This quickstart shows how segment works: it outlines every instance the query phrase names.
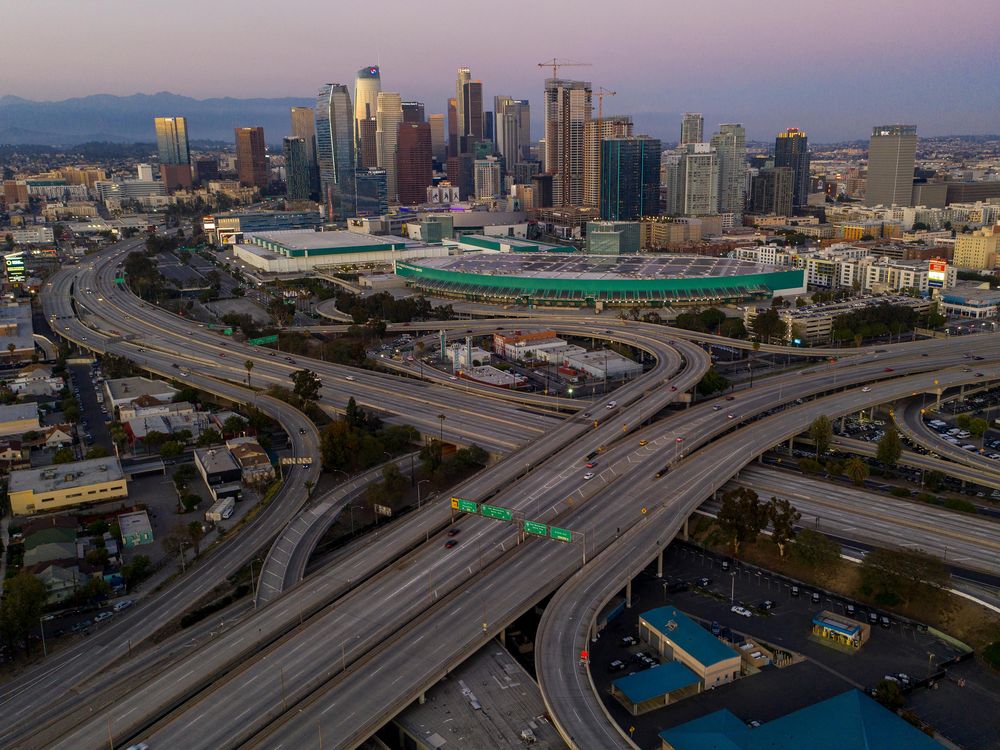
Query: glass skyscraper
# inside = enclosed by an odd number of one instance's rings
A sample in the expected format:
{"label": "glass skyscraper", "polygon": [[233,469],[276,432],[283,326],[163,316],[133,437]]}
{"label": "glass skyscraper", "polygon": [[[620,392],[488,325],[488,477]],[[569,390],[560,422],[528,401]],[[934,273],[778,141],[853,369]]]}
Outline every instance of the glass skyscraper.
{"label": "glass skyscraper", "polygon": [[311,170],[306,141],[300,137],[291,136],[283,138],[283,148],[285,157],[286,179],[286,194],[289,199],[308,199],[310,194]]}
{"label": "glass skyscraper", "polygon": [[342,84],[330,83],[322,86],[317,97],[316,117],[316,143],[322,201],[327,206],[328,218],[333,220],[344,219],[353,210],[355,161],[353,108],[348,87]]}
{"label": "glass skyscraper", "polygon": [[607,138],[601,142],[600,213],[601,220],[622,221],[632,221],[659,214],[659,195],[660,165],[662,149],[660,140],[643,136],[631,137]]}
{"label": "glass skyscraper", "polygon": [[807,134],[797,128],[789,128],[776,136],[774,167],[790,167],[793,177],[793,191],[792,200],[794,209],[806,206],[808,202],[810,159],[808,149]]}
{"label": "glass skyscraper", "polygon": [[190,164],[190,152],[185,117],[155,117],[155,126],[160,165],[185,165]]}

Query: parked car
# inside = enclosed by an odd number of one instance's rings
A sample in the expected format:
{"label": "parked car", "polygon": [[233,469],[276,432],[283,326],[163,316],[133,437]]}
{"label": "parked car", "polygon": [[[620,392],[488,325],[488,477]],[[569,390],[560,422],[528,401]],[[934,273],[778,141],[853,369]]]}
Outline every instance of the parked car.
{"label": "parked car", "polygon": [[713,621],[710,627],[712,634],[716,636],[719,636],[721,632],[721,626],[717,621]]}
{"label": "parked car", "polygon": [[626,668],[626,663],[618,659],[616,659],[609,664],[608,668],[608,672],[611,673],[622,671]]}
{"label": "parked car", "polygon": [[748,609],[739,605],[734,605],[729,609],[732,613],[748,618],[752,617],[752,612]]}
{"label": "parked car", "polygon": [[770,600],[764,600],[759,607],[763,610],[768,611],[773,610],[776,605],[774,601]]}

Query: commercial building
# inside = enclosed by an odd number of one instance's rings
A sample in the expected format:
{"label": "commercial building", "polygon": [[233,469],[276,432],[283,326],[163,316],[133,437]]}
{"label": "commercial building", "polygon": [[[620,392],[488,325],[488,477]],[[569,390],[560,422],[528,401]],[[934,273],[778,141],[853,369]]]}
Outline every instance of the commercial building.
{"label": "commercial building", "polygon": [[156,117],[154,121],[159,159],[159,164],[190,164],[190,151],[185,117]]}
{"label": "commercial building", "polygon": [[405,205],[421,204],[425,201],[427,188],[433,183],[433,157],[430,126],[425,122],[404,122],[399,125],[396,149],[396,159],[398,198],[399,203]]}
{"label": "commercial building", "polygon": [[196,467],[206,484],[214,500],[218,500],[223,497],[230,497],[239,498],[242,490],[242,470],[229,450],[224,448],[215,448],[196,449],[194,453],[194,462]]}
{"label": "commercial building", "polygon": [[603,139],[629,137],[633,135],[633,124],[631,116],[611,116],[587,121],[584,126],[584,192],[583,205],[599,208],[601,200],[602,146]]}
{"label": "commercial building", "polygon": [[[31,360],[36,353],[34,339],[31,308],[29,304],[9,303],[0,306],[0,356],[4,357],[7,362],[26,361]],[[15,281],[11,278],[10,269],[10,264],[7,263],[8,281]]]}
{"label": "commercial building", "polygon": [[512,389],[524,386],[527,382],[527,377],[512,372],[501,370],[490,365],[465,367],[457,374],[460,378],[501,388]]}
{"label": "commercial building", "polygon": [[752,728],[728,709],[713,712],[660,733],[662,750],[708,750],[712,748],[731,750],[836,750],[848,748],[870,750],[941,750],[942,746],[899,716],[857,690],[849,691]]}
{"label": "commercial building", "polygon": [[767,216],[774,215],[785,217],[790,216],[793,210],[794,175],[790,167],[775,167],[762,169],[751,179],[750,211],[755,214]]}
{"label": "commercial building", "polygon": [[11,471],[8,489],[11,510],[16,515],[27,515],[87,504],[128,498],[127,484],[120,464],[116,458],[106,457],[44,467]]}
{"label": "commercial building", "polygon": [[370,134],[361,132],[373,125],[376,116],[378,95],[381,91],[380,67],[376,65],[359,69],[355,78],[353,119],[354,125],[354,140],[357,156],[357,167],[362,168],[369,168],[378,166],[375,147],[373,126]]}
{"label": "commercial building", "polygon": [[473,346],[462,343],[453,343],[446,348],[445,353],[453,369],[470,368],[492,363],[492,355],[489,351],[484,350],[477,346]]}
{"label": "commercial building", "polygon": [[672,704],[689,696],[700,692],[700,681],[697,675],[682,663],[671,661],[635,673],[614,681],[611,687],[611,693],[634,716]]}
{"label": "commercial building", "polygon": [[425,113],[425,107],[422,102],[412,101],[402,101],[403,123],[412,124],[420,124],[426,122]]}
{"label": "commercial building", "polygon": [[286,182],[286,193],[288,198],[298,200],[308,199],[311,191],[311,184],[312,166],[309,159],[306,141],[300,137],[284,137],[283,142],[283,150],[285,158]]}
{"label": "commercial building", "polygon": [[592,90],[589,82],[567,80],[558,78],[550,78],[545,80],[544,97],[545,147],[544,164],[545,172],[552,174],[553,206],[582,205],[584,196],[584,177],[583,170],[585,125],[591,119],[592,107]]}
{"label": "commercial building", "polygon": [[1000,317],[1000,290],[991,289],[985,284],[979,287],[951,289],[941,294],[939,301],[942,313],[949,317],[976,319],[986,319]]}
{"label": "commercial building", "polygon": [[446,256],[448,249],[440,246],[428,246],[400,237],[376,236],[350,231],[319,232],[300,230],[256,233],[245,236],[245,242],[235,246],[234,253],[237,258],[264,272],[273,273],[306,272],[325,266],[360,265],[388,265],[398,260]]}
{"label": "commercial building", "polygon": [[275,470],[267,453],[254,437],[233,437],[226,442],[226,446],[241,470],[241,476],[243,483],[251,485],[269,482],[275,478]]}
{"label": "commercial building", "polygon": [[148,405],[151,399],[163,403],[171,402],[178,391],[166,382],[138,376],[105,380],[104,389],[108,407],[114,409],[130,405],[141,398]]}
{"label": "commercial building", "polygon": [[810,162],[807,134],[797,128],[789,128],[778,134],[775,141],[775,150],[774,167],[788,167],[792,173],[792,205],[796,210],[808,205]]}
{"label": "commercial building", "polygon": [[315,110],[311,107],[294,107],[290,107],[291,131],[292,137],[300,138],[305,142],[307,159],[311,165],[315,166],[316,160]]}
{"label": "commercial building", "polygon": [[797,294],[806,291],[803,270],[785,270],[734,259],[684,255],[624,256],[619,257],[541,253],[467,253],[460,256],[432,258],[418,262],[400,261],[396,263],[396,274],[404,277],[409,285],[437,294],[475,301],[581,307],[610,306],[666,306],[680,304],[704,304]]}
{"label": "commercial building", "polygon": [[376,167],[357,170],[355,176],[355,207],[354,216],[363,218],[383,216],[389,212],[387,179],[386,171]]}
{"label": "commercial building", "polygon": [[870,636],[870,625],[827,611],[823,611],[813,616],[811,626],[812,634],[823,641],[852,649],[860,649]]}
{"label": "commercial building", "polygon": [[666,158],[662,164],[667,192],[667,213],[671,215],[697,216],[718,214],[719,167],[716,153],[709,143],[688,143]]}
{"label": "commercial building", "polygon": [[1000,251],[1000,230],[990,227],[968,234],[958,234],[955,239],[953,258],[953,263],[960,268],[978,270],[990,270],[996,267],[997,256]]}
{"label": "commercial building", "polygon": [[493,200],[499,198],[501,193],[501,172],[499,159],[490,155],[484,159],[477,159],[474,163],[474,174],[475,196],[477,200]]}
{"label": "commercial building", "polygon": [[440,164],[443,164],[447,157],[447,145],[445,133],[445,114],[432,114],[428,116],[428,124],[430,129],[432,154],[434,160]]}
{"label": "commercial building", "polygon": [[736,224],[741,224],[745,201],[747,170],[745,139],[745,129],[741,123],[721,124],[718,131],[711,139],[711,145],[716,151],[719,167],[718,210],[722,213],[733,213]]}
{"label": "commercial building", "polygon": [[601,219],[619,222],[630,221],[659,214],[659,191],[661,142],[657,139],[641,136],[637,137],[603,138],[600,144],[600,191],[599,206]]}
{"label": "commercial building", "polygon": [[641,229],[639,221],[593,221],[586,224],[586,241],[585,250],[588,255],[625,255],[638,253],[641,248]]}
{"label": "commercial building", "polygon": [[912,198],[916,149],[917,139],[916,126],[908,125],[874,126],[870,140],[865,201],[866,206],[910,206]]}
{"label": "commercial building", "polygon": [[7,405],[0,405],[0,436],[10,436],[15,435],[20,436],[29,431],[38,431],[40,427],[38,412],[38,406],[36,402],[26,402]]}
{"label": "commercial building", "polygon": [[495,96],[494,101],[495,135],[494,139],[497,153],[504,160],[506,172],[510,173],[515,165],[529,157],[531,141],[530,134],[530,106],[528,100],[514,99],[508,96]]}
{"label": "commercial building", "polygon": [[316,211],[237,211],[204,216],[202,223],[203,229],[212,244],[230,245],[242,241],[244,233],[307,229],[318,227],[323,223],[322,216]]}
{"label": "commercial building", "polygon": [[701,113],[684,113],[682,117],[681,135],[679,141],[679,146],[683,146],[690,143],[699,143],[703,142],[703,137],[704,119]]}
{"label": "commercial building", "polygon": [[150,520],[146,511],[139,511],[130,513],[120,514],[117,519],[122,538],[124,548],[129,549],[139,546],[153,543],[154,537]]}
{"label": "commercial building", "polygon": [[344,220],[353,209],[355,162],[355,127],[350,95],[345,84],[329,83],[321,87],[317,96],[315,124],[317,157],[321,198],[326,208],[327,218],[331,220]]}
{"label": "commercial building", "polygon": [[390,202],[395,202],[399,201],[398,192],[397,149],[400,127],[403,121],[402,102],[400,93],[386,92],[382,91],[378,94],[376,114],[376,149],[378,166],[386,171],[388,193]]}
{"label": "commercial building", "polygon": [[237,164],[237,170],[240,183],[245,186],[258,187],[261,191],[266,190],[270,182],[263,128],[259,127],[237,127],[235,131]]}
{"label": "commercial building", "polygon": [[738,679],[741,671],[741,655],[676,608],[668,605],[644,612],[639,617],[639,638],[656,651],[662,659],[679,662],[689,669],[697,679],[701,690],[714,688]]}

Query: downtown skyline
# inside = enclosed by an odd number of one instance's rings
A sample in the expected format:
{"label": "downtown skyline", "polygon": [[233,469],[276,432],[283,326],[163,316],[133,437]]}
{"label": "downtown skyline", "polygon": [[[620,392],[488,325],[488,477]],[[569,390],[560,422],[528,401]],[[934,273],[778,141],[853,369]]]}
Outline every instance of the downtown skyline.
{"label": "downtown skyline", "polygon": [[[627,3],[618,24],[572,23],[554,47],[550,28],[575,17],[562,2],[536,7],[514,0],[503,17],[522,21],[500,25],[484,10],[472,7],[466,28],[494,22],[493,41],[483,45],[482,34],[465,33],[447,18],[457,18],[458,4],[448,0],[434,13],[389,0],[379,10],[394,22],[377,26],[377,33],[346,35],[333,48],[320,40],[329,31],[326,23],[298,23],[295,19],[333,20],[333,12],[316,2],[293,1],[278,25],[236,13],[238,3],[223,0],[206,9],[187,0],[176,3],[181,17],[187,10],[204,25],[226,24],[229,38],[241,40],[241,49],[269,49],[266,55],[193,54],[172,58],[169,65],[146,53],[145,34],[130,33],[144,18],[127,3],[109,0],[96,9],[64,8],[49,0],[26,10],[10,8],[5,15],[16,26],[58,10],[61,21],[53,30],[54,51],[21,72],[17,60],[30,60],[29,38],[11,38],[8,49],[14,64],[0,92],[40,102],[101,93],[125,95],[166,90],[195,98],[313,97],[323,82],[350,83],[359,66],[379,64],[383,73],[383,89],[426,103],[427,113],[445,112],[457,67],[468,66],[484,85],[484,102],[500,94],[539,102],[548,71],[535,65],[554,56],[591,64],[561,71],[560,75],[618,91],[604,114],[633,114],[637,130],[673,142],[679,112],[703,111],[707,126],[736,121],[745,123],[748,140],[767,140],[789,125],[807,130],[815,143],[865,139],[874,122],[918,122],[924,136],[989,133],[1000,119],[1000,83],[988,72],[996,51],[995,28],[987,23],[963,28],[962,44],[941,55],[937,31],[920,10],[933,8],[926,0],[905,5],[895,2],[873,8],[852,0],[832,9],[806,8],[768,2],[750,14],[732,2],[716,2],[698,9],[672,9],[644,0]],[[94,58],[85,66],[73,66],[71,41],[80,33],[115,32],[116,55]],[[989,16],[986,0],[956,0],[950,11],[960,17]],[[274,30],[295,35],[295,45],[274,45]],[[533,130],[539,134],[541,107],[535,107]],[[893,28],[893,43],[886,45],[884,29]],[[720,23],[737,13],[740,24]],[[197,138],[197,122],[191,121],[192,137]]]}

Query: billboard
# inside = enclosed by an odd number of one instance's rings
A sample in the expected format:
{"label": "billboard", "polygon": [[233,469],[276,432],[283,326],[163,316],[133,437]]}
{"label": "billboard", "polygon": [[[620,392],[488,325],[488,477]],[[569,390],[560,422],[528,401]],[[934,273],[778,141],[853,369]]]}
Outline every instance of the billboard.
{"label": "billboard", "polygon": [[941,258],[933,258],[929,261],[928,280],[928,286],[931,288],[940,288],[944,287],[945,282],[947,275],[947,271],[948,265],[946,260]]}
{"label": "billboard", "polygon": [[4,257],[5,265],[5,269],[8,281],[13,283],[26,281],[26,269],[23,254],[19,252],[17,253],[9,254]]}

